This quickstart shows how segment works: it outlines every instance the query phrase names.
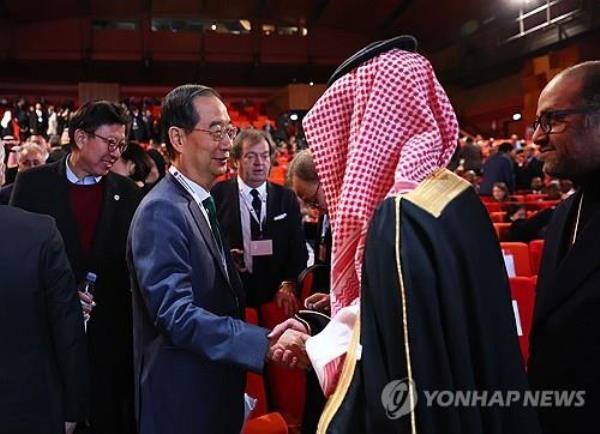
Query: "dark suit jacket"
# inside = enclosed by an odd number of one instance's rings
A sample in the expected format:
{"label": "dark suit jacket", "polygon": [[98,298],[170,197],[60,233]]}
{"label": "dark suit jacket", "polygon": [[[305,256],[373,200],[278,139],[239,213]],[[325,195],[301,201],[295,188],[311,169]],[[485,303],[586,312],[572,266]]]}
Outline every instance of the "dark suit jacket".
{"label": "dark suit jacket", "polygon": [[[249,305],[255,306],[272,301],[282,281],[287,280],[295,282],[301,271],[306,268],[307,254],[300,212],[297,198],[293,191],[281,186],[267,182],[267,214],[263,231],[265,239],[273,239],[273,256],[253,258],[253,274],[255,288],[247,288]],[[240,212],[239,193],[237,178],[233,178],[215,185],[212,190],[212,194],[216,202],[219,221],[231,248],[243,249],[243,241]]]}
{"label": "dark suit jacket", "polygon": [[504,182],[511,193],[515,190],[515,174],[514,163],[508,154],[498,152],[490,157],[483,165],[483,180],[480,186],[480,195],[491,195],[494,182]]}
{"label": "dark suit jacket", "polygon": [[14,188],[14,183],[10,183],[10,184],[2,186],[0,189],[0,205],[8,205],[9,203],[13,188]]}
{"label": "dark suit jacket", "polygon": [[102,178],[105,185],[105,195],[89,259],[85,261],[82,255],[78,231],[72,208],[66,175],[65,157],[57,162],[37,167],[21,173],[17,178],[10,204],[34,212],[50,215],[55,218],[57,226],[64,240],[69,260],[77,282],[82,282],[87,272],[93,272],[97,274],[95,293],[96,306],[88,324],[88,332],[91,360],[103,365],[126,364],[131,367],[131,295],[129,277],[125,259],[126,239],[131,219],[140,199],[140,190],[130,179],[111,173]]}
{"label": "dark suit jacket", "polygon": [[244,293],[229,253],[225,251],[226,269],[209,226],[196,202],[171,175],[167,175],[145,198],[134,216],[128,240],[128,263],[132,272],[136,398],[136,415],[140,434],[235,434],[241,431],[244,412],[243,399],[247,370],[262,371],[267,349],[267,330],[244,322]]}
{"label": "dark suit jacket", "polygon": [[581,434],[598,432],[597,418],[600,401],[600,256],[600,213],[596,212],[578,235],[577,241],[563,258],[561,252],[572,233],[572,223],[578,209],[580,191],[563,202],[556,210],[546,233],[545,243],[538,283],[532,330],[530,336],[530,353],[528,374],[532,388],[550,390],[586,391],[584,408],[539,408],[544,433],[574,433]]}
{"label": "dark suit jacket", "polygon": [[0,323],[0,341],[2,345],[0,360],[0,434],[53,434],[64,433],[64,421],[78,421],[84,419],[87,405],[87,358],[81,309],[75,289],[75,282],[64,249],[64,245],[53,219],[5,206],[0,206]]}

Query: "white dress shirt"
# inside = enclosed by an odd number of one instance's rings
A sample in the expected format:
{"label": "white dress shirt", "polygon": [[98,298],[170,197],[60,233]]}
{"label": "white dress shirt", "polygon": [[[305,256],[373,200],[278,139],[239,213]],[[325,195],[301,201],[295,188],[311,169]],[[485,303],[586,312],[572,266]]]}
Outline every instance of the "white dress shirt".
{"label": "white dress shirt", "polygon": [[[251,215],[250,210],[253,209],[252,204],[253,197],[251,193],[252,187],[248,186],[238,175],[237,179],[239,191],[239,201],[241,225],[243,241],[244,259],[244,263],[248,271],[252,273],[253,270],[252,265],[253,265],[251,251],[251,226],[250,221]],[[261,222],[260,227],[263,228],[266,222],[267,208],[267,195],[266,182],[260,185],[261,186],[254,188],[258,191],[261,202]]]}

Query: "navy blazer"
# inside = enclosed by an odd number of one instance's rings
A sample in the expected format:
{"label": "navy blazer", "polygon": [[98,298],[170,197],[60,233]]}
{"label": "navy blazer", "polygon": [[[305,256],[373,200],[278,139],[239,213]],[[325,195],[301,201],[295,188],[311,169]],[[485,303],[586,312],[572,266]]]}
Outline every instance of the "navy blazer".
{"label": "navy blazer", "polygon": [[247,370],[262,371],[268,346],[265,329],[243,322],[245,298],[239,279],[227,250],[225,269],[209,226],[196,202],[171,175],[167,175],[142,201],[134,217],[128,240],[128,262],[132,275],[134,332],[134,361],[137,422],[140,434],[176,433],[180,434],[239,433],[242,429],[244,406],[243,398]]}
{"label": "navy blazer", "polygon": [[0,360],[0,433],[21,434],[54,434],[64,432],[64,421],[81,421],[85,419],[88,400],[87,355],[81,307],[76,292],[74,279],[66,256],[63,242],[53,219],[7,206],[0,206],[0,307],[0,341],[2,345]]}

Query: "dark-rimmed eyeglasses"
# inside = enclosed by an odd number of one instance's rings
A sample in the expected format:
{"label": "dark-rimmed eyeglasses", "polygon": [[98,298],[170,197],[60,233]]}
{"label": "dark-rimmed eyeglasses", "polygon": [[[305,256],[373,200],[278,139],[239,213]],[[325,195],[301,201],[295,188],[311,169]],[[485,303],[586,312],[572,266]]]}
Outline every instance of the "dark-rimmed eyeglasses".
{"label": "dark-rimmed eyeglasses", "polygon": [[111,137],[104,137],[93,132],[88,132],[88,134],[103,141],[107,144],[109,152],[113,152],[118,149],[121,154],[127,149],[128,144],[127,139],[123,139],[119,140],[115,138]]}
{"label": "dark-rimmed eyeglasses", "polygon": [[227,136],[232,142],[240,130],[236,127],[232,126],[227,127],[214,130],[198,128],[193,128],[192,131],[196,131],[203,132],[210,134],[213,140],[220,143]]}
{"label": "dark-rimmed eyeglasses", "polygon": [[544,112],[535,118],[532,126],[534,131],[539,127],[545,134],[558,133],[565,130],[567,123],[565,117],[575,114],[585,114],[594,112],[600,110],[600,106],[588,106],[586,107],[581,107],[569,109],[565,109],[549,110]]}

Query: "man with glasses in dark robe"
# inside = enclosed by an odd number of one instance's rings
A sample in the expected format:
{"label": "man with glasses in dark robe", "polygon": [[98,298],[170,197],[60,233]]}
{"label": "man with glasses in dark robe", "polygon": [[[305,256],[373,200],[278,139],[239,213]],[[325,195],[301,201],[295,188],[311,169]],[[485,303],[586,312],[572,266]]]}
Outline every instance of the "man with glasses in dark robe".
{"label": "man with glasses in dark robe", "polygon": [[540,147],[540,158],[544,164],[544,171],[552,176],[571,180],[581,188],[558,206],[547,229],[537,289],[532,329],[530,336],[530,352],[528,373],[531,387],[538,390],[551,390],[571,392],[583,391],[585,402],[565,407],[539,407],[539,413],[544,433],[554,434],[571,433],[585,434],[598,432],[598,411],[600,404],[600,280],[600,61],[593,61],[580,64],[567,69],[552,79],[543,90],[539,98],[533,138],[534,143]]}

